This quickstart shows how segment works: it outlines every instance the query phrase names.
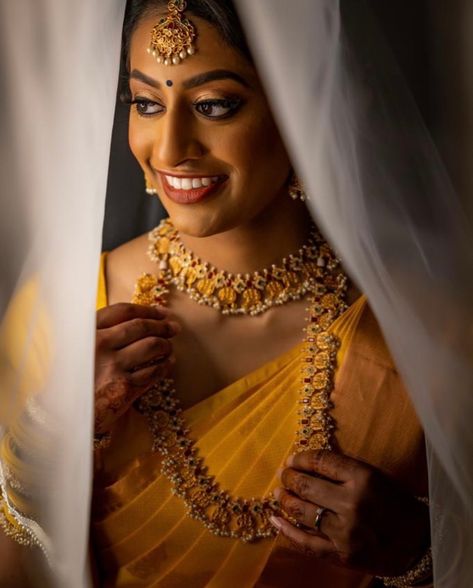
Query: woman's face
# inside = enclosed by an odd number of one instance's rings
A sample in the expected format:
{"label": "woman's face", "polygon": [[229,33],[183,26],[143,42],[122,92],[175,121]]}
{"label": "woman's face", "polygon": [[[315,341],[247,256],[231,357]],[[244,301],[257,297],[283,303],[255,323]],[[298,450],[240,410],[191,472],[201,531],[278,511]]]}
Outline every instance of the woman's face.
{"label": "woman's face", "polygon": [[277,206],[278,198],[287,198],[287,181],[290,171],[290,164],[255,69],[234,49],[225,44],[217,31],[205,21],[189,14],[198,31],[197,53],[176,66],[159,65],[154,57],[147,53],[151,31],[157,21],[156,17],[143,19],[132,36],[130,51],[130,87],[133,105],[130,112],[129,135],[131,149],[151,183],[157,190],[163,204],[177,229],[187,235],[199,237],[208,236],[253,223],[271,206]]}

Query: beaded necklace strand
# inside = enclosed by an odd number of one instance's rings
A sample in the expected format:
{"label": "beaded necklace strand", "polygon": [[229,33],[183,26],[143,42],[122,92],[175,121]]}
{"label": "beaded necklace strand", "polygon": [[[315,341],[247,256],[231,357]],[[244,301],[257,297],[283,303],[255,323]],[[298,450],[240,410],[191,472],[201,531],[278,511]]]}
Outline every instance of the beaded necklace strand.
{"label": "beaded necklace strand", "polygon": [[[145,305],[165,305],[172,285],[186,292],[196,301],[210,306],[225,314],[258,314],[275,305],[280,305],[307,295],[309,305],[303,350],[298,418],[299,427],[296,432],[295,452],[313,449],[330,449],[334,423],[329,413],[339,341],[330,331],[333,322],[346,308],[345,299],[347,280],[338,260],[320,234],[313,230],[307,243],[299,251],[268,270],[243,276],[220,271],[197,259],[183,245],[169,220],[164,220],[150,235],[149,257],[159,265],[158,275],[145,274],[138,279],[132,302]],[[209,472],[185,423],[181,402],[177,396],[173,380],[165,379],[156,384],[135,403],[137,410],[146,417],[153,439],[152,450],[163,455],[162,473],[171,482],[173,494],[182,499],[190,516],[200,521],[214,535],[233,538],[248,542],[275,536],[276,531],[269,521],[270,516],[280,513],[279,505],[272,496],[248,499],[233,496],[219,484]]]}

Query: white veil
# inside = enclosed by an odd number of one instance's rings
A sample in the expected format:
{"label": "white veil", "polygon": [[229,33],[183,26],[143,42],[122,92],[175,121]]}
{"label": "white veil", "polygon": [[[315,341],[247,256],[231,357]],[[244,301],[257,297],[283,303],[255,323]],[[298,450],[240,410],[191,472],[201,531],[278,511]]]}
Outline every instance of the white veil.
{"label": "white veil", "polygon": [[301,0],[289,7],[286,0],[237,0],[273,108],[310,196],[309,204],[316,219],[354,279],[369,298],[423,424],[427,438],[436,587],[463,588],[473,587],[473,427],[473,234],[414,103],[363,2],[356,0]]}
{"label": "white veil", "polygon": [[[49,546],[55,581],[60,587],[85,587],[91,468],[92,398],[95,297],[109,153],[118,74],[124,1],[8,0],[0,3],[0,57],[1,115],[0,159],[1,195],[0,232],[1,283],[0,380],[0,427],[13,433],[13,457],[25,457],[24,471],[14,471],[20,485],[25,481],[36,493],[25,510],[41,524],[40,539]],[[0,478],[5,487],[11,475],[11,463],[3,463]]]}
{"label": "white veil", "polygon": [[[274,109],[311,198],[310,204],[320,226],[341,255],[349,271],[371,302],[423,423],[428,440],[436,587],[467,588],[473,585],[473,568],[469,560],[473,545],[472,502],[473,491],[472,366],[473,267],[471,235],[436,152],[397,71],[371,23],[365,5],[354,0],[343,2],[343,20],[338,0],[300,0],[288,7],[287,0],[239,0],[241,13]],[[29,417],[27,441],[35,447],[29,457],[31,483],[41,488],[34,512],[51,545],[50,556],[57,586],[80,587],[87,584],[85,569],[91,472],[92,386],[95,293],[110,138],[119,61],[119,47],[124,0],[61,2],[53,0],[21,0],[0,3],[0,58],[2,95],[0,153],[2,192],[0,227],[2,278],[0,289],[0,425],[2,429],[23,432],[22,410],[34,394],[45,418]],[[0,482],[9,476],[1,467]]]}

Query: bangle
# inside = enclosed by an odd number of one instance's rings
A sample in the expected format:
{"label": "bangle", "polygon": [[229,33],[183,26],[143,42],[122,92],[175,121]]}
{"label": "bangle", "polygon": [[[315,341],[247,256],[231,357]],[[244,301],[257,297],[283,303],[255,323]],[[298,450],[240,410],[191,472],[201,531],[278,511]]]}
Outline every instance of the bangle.
{"label": "bangle", "polygon": [[108,448],[111,442],[111,433],[109,432],[99,434],[95,434],[94,439],[94,450],[98,450]]}
{"label": "bangle", "polygon": [[[377,578],[383,582],[386,587],[399,588],[412,588],[413,585],[427,579],[431,578],[433,569],[432,554],[432,550],[430,546],[428,550],[417,564],[402,575],[398,576],[386,576],[382,577],[378,576]],[[417,500],[429,506],[429,502],[428,498],[422,497],[416,497]]]}
{"label": "bangle", "polygon": [[379,579],[383,581],[384,585],[388,587],[399,588],[410,588],[417,583],[430,577],[432,572],[432,553],[430,547],[427,552],[418,563],[404,574],[400,576],[388,577],[379,577]]}

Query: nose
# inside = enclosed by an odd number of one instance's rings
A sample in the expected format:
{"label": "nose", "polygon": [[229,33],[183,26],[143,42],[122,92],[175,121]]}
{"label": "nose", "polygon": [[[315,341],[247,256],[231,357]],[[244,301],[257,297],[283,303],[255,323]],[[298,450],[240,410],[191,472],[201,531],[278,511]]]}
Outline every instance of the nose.
{"label": "nose", "polygon": [[163,169],[172,169],[183,165],[190,161],[198,159],[205,153],[205,149],[202,143],[199,139],[195,121],[181,109],[175,108],[170,108],[164,115],[158,123],[154,140],[153,155],[152,159],[154,167]]}

